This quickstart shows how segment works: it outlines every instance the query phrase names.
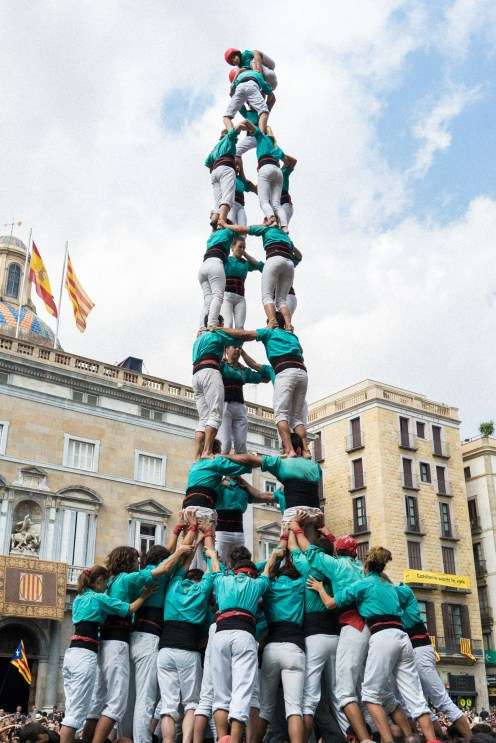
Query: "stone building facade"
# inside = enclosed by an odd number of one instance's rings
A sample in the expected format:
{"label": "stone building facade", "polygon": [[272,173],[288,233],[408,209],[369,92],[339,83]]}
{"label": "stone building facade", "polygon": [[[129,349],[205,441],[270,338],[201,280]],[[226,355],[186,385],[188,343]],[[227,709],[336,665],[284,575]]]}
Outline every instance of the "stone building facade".
{"label": "stone building facade", "polygon": [[468,507],[473,546],[474,563],[477,580],[482,631],[487,674],[489,699],[491,704],[496,704],[496,631],[494,623],[494,609],[496,602],[496,438],[480,436],[463,442],[462,449],[468,501]]}
{"label": "stone building facade", "polygon": [[482,633],[465,485],[457,408],[427,400],[424,396],[377,382],[366,380],[310,405],[309,424],[311,432],[316,435],[317,457],[321,459],[324,472],[323,494],[325,499],[326,520],[337,534],[353,533],[360,543],[360,554],[364,555],[369,546],[381,544],[388,547],[395,557],[387,571],[395,581],[402,580],[405,569],[467,576],[470,587],[462,589],[424,583],[415,584],[414,588],[424,613],[427,625],[440,657],[439,669],[452,697],[463,706],[488,704],[482,642]]}

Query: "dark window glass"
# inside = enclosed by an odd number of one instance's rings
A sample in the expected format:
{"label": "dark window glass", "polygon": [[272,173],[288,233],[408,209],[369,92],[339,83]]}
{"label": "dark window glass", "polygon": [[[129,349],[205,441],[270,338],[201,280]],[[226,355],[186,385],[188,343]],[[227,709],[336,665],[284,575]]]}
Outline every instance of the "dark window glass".
{"label": "dark window glass", "polygon": [[441,431],[441,427],[433,425],[432,427],[433,441],[433,450],[435,454],[442,454],[442,444]]}
{"label": "dark window glass", "polygon": [[363,463],[362,458],[353,460],[352,464],[353,470],[353,487],[357,489],[364,486]]}
{"label": "dark window glass", "polygon": [[470,522],[472,530],[479,527],[479,520],[477,508],[477,503],[475,498],[468,501],[468,509]]}
{"label": "dark window glass", "polygon": [[407,496],[405,499],[406,514],[407,522],[407,528],[417,531],[420,529],[417,499],[413,496]]}
{"label": "dark window glass", "polygon": [[400,417],[399,421],[400,423],[400,442],[402,446],[406,447],[410,447],[409,424],[409,418]]}
{"label": "dark window glass", "polygon": [[455,563],[455,555],[453,547],[447,547],[443,546],[442,548],[443,568],[445,573],[452,574],[456,574]]}
{"label": "dark window glass", "polygon": [[421,462],[420,465],[420,477],[422,482],[427,483],[431,483],[431,474],[430,465],[427,463]]}
{"label": "dark window glass", "polygon": [[351,429],[351,442],[353,448],[359,448],[361,445],[361,429],[360,418],[358,417],[350,421]]}
{"label": "dark window glass", "polygon": [[365,497],[358,497],[353,500],[354,526],[354,532],[364,532],[367,528],[367,523],[366,510]]}
{"label": "dark window glass", "polygon": [[420,569],[422,568],[420,543],[412,541],[407,542],[408,557],[409,567],[412,569]]}
{"label": "dark window glass", "polygon": [[424,439],[425,437],[425,423],[417,421],[416,424],[416,429],[417,437],[420,438]]}
{"label": "dark window glass", "polygon": [[443,466],[436,466],[436,474],[438,486],[438,494],[446,494],[447,492],[446,486],[445,469]]}
{"label": "dark window glass", "polygon": [[8,270],[6,288],[6,295],[10,297],[17,298],[19,297],[20,280],[21,276],[21,270],[20,266],[16,263],[11,263]]}
{"label": "dark window glass", "polygon": [[412,461],[407,458],[402,458],[403,476],[403,482],[405,487],[413,487]]}
{"label": "dark window glass", "polygon": [[471,477],[471,471],[469,466],[465,466],[467,467],[464,467],[464,474],[465,480],[469,480]]}
{"label": "dark window glass", "polygon": [[449,504],[445,503],[439,503],[440,510],[441,526],[441,530],[442,536],[448,537],[452,536],[452,529],[451,522],[450,509]]}
{"label": "dark window glass", "polygon": [[369,549],[369,542],[362,542],[357,545],[357,555],[358,559],[364,562],[368,551]]}

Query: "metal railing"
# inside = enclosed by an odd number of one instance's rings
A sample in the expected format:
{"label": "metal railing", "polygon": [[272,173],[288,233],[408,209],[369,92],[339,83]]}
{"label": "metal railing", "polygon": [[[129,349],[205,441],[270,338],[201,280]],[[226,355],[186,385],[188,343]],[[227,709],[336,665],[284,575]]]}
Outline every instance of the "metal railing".
{"label": "metal railing", "polygon": [[405,532],[407,533],[420,535],[425,533],[422,522],[419,518],[413,519],[407,518],[405,522]]}
{"label": "metal railing", "polygon": [[84,570],[84,566],[75,566],[73,565],[68,567],[67,582],[68,585],[76,585],[78,581],[80,574]]}
{"label": "metal railing", "polygon": [[441,525],[440,530],[440,536],[442,539],[446,539],[459,540],[459,533],[457,528],[452,522],[448,525]]}
{"label": "metal railing", "polygon": [[436,639],[436,649],[441,656],[466,656],[469,649],[472,655],[476,657],[483,657],[484,653],[482,642],[483,641],[469,638],[448,638],[437,636]]}
{"label": "metal railing", "polygon": [[360,433],[350,434],[345,437],[345,446],[346,452],[351,452],[363,448],[365,445],[365,440],[363,432],[358,432]]}

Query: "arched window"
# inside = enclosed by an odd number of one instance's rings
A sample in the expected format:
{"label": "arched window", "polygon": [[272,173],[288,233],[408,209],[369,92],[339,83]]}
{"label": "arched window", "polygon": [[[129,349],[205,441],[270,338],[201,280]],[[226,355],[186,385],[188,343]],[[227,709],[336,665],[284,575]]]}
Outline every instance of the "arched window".
{"label": "arched window", "polygon": [[18,263],[11,263],[8,269],[6,288],[6,295],[10,297],[17,298],[19,297],[19,293],[21,273],[21,269]]}

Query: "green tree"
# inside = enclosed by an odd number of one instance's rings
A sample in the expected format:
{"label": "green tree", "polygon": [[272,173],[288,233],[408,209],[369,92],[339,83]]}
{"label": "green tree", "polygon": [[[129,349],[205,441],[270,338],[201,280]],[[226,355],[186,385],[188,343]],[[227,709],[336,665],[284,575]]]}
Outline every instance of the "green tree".
{"label": "green tree", "polygon": [[486,437],[492,436],[494,432],[495,428],[494,423],[491,419],[490,421],[481,422],[479,429],[481,436]]}

